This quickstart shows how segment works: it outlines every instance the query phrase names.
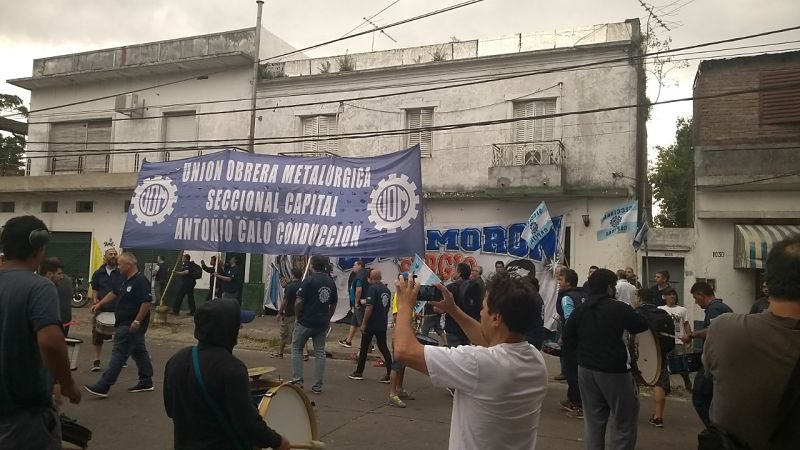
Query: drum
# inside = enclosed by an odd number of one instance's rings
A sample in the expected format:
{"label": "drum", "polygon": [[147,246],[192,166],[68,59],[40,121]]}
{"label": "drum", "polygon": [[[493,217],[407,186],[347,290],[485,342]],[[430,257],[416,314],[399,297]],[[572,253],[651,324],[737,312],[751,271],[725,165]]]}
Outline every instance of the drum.
{"label": "drum", "polygon": [[662,369],[663,359],[658,336],[651,330],[647,330],[631,337],[629,343],[633,373],[637,380],[646,385],[653,386],[658,382]]}
{"label": "drum", "polygon": [[[89,429],[78,424],[76,420],[62,415],[60,417],[62,436],[62,447],[69,449],[75,448],[82,449],[86,449],[88,446],[88,442],[92,437],[92,433]],[[63,443],[71,444],[73,446],[65,446]]]}
{"label": "drum", "polygon": [[268,389],[258,407],[259,413],[264,419],[268,426],[289,440],[293,448],[319,448],[313,445],[318,436],[317,421],[309,399],[301,388],[291,383],[287,382]]}
{"label": "drum", "polygon": [[79,339],[71,338],[67,337],[65,340],[67,347],[70,364],[70,370],[77,370],[77,364],[79,352],[80,345],[83,341]]}
{"label": "drum", "polygon": [[439,346],[439,341],[429,336],[423,335],[416,335],[416,340],[423,345]]}
{"label": "drum", "polygon": [[99,333],[105,335],[114,335],[115,314],[112,312],[102,312],[96,315],[95,322],[95,330]]}

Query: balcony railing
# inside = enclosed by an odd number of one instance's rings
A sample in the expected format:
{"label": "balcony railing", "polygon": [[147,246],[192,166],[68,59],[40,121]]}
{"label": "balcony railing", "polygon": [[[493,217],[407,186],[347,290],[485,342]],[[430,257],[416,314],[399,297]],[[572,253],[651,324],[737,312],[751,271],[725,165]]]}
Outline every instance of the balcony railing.
{"label": "balcony railing", "polygon": [[564,147],[561,141],[555,140],[550,141],[520,141],[514,142],[493,144],[493,152],[492,167],[498,167],[541,165],[560,165],[564,157]]}
{"label": "balcony railing", "polygon": [[108,173],[110,166],[110,155],[104,155],[68,156],[51,156],[47,158],[47,170],[50,174],[65,173],[78,173],[95,172]]}

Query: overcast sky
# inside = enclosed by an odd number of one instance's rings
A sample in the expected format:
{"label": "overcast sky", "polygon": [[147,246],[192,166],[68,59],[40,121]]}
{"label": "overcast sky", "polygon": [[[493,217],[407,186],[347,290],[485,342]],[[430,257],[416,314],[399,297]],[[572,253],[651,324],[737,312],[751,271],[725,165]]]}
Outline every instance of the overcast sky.
{"label": "overcast sky", "polygon": [[[6,83],[6,79],[31,76],[32,60],[36,58],[208,33],[254,26],[256,13],[256,0],[139,0],[126,2],[107,0],[68,0],[28,1],[0,0],[0,92],[17,94],[27,101],[29,92]],[[545,31],[621,21],[635,17],[646,18],[647,13],[637,0],[575,0],[569,1],[485,0],[478,4],[387,30],[397,43],[381,36],[375,36],[375,50],[408,47],[449,41],[453,37],[464,40],[523,32]],[[800,0],[653,0],[652,5],[671,30],[657,29],[661,38],[672,37],[672,48],[798,25]],[[319,0],[285,1],[265,0],[263,22],[266,28],[298,48],[339,37],[394,1]],[[673,141],[675,120],[679,115],[691,116],[691,102],[654,107],[648,127],[649,146],[667,145]],[[372,21],[382,25],[453,4],[460,1],[401,0]],[[689,67],[671,71],[667,87],[659,94],[662,100],[690,96],[697,60],[689,62]],[[371,36],[363,36],[308,52],[312,57],[369,51],[372,43]],[[722,46],[729,47],[800,40],[800,32],[796,31]],[[711,53],[691,56],[709,58],[724,54],[800,48],[800,42],[776,46]],[[648,95],[655,99],[655,83],[650,83]]]}

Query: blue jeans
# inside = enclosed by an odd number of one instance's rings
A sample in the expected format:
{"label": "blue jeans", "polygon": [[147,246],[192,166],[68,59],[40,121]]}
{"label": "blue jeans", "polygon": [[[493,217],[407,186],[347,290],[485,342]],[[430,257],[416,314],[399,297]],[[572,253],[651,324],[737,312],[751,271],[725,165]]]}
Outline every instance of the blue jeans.
{"label": "blue jeans", "polygon": [[303,384],[304,380],[303,373],[303,350],[308,339],[312,339],[314,349],[315,361],[315,369],[314,373],[315,381],[313,388],[322,389],[326,358],[325,349],[325,340],[328,327],[312,328],[308,328],[299,323],[295,324],[292,341],[292,383]]}
{"label": "blue jeans", "polygon": [[124,364],[130,356],[137,365],[139,382],[152,384],[153,370],[149,354],[145,345],[145,330],[140,330],[131,334],[129,326],[119,326],[115,328],[112,353],[108,368],[95,386],[102,391],[106,391],[115,383]]}

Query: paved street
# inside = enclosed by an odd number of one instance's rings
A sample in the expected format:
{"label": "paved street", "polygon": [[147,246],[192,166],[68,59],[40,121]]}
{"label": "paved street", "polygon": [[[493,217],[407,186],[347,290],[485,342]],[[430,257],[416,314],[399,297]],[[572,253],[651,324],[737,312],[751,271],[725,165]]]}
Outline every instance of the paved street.
{"label": "paved street", "polygon": [[[452,400],[445,390],[432,387],[428,379],[412,371],[407,372],[406,386],[416,397],[406,409],[391,408],[385,404],[388,386],[377,382],[383,370],[369,364],[362,382],[347,379],[354,365],[350,360],[336,359],[328,361],[324,394],[309,396],[315,404],[321,438],[331,449],[438,449],[447,447]],[[156,392],[129,394],[124,389],[136,383],[136,369],[134,364],[125,369],[107,399],[96,399],[84,391],[83,401],[79,406],[67,405],[64,412],[94,431],[90,449],[171,449],[172,424],[165,414],[162,399],[163,368],[167,359],[176,351],[191,342],[191,321],[181,318],[174,326],[156,327],[149,334],[148,343],[155,369]],[[652,403],[651,398],[642,396],[638,449],[659,449],[694,448],[700,424],[689,402],[683,399],[669,399],[667,406],[665,428],[657,430],[646,423]],[[558,408],[558,402],[565,397],[566,384],[551,381],[543,409],[537,449],[582,449],[582,421],[568,417]],[[249,367],[269,365],[277,368],[275,373],[285,378],[290,376],[290,359],[271,359],[266,351],[238,348],[235,352]],[[92,359],[90,345],[81,346],[79,369],[74,374],[79,384],[93,382],[100,374],[87,371]],[[275,321],[273,317],[265,317],[245,326],[242,334],[249,336],[273,332]],[[85,317],[86,309],[76,310],[80,323],[70,335],[89,340]],[[345,328],[337,325],[329,340],[337,358],[344,349],[334,342]],[[262,347],[266,345],[264,340],[243,339],[242,347]],[[551,374],[557,369],[558,360],[546,355]],[[306,365],[307,378],[313,370],[313,357]],[[104,350],[104,366],[110,353],[110,347]]]}

